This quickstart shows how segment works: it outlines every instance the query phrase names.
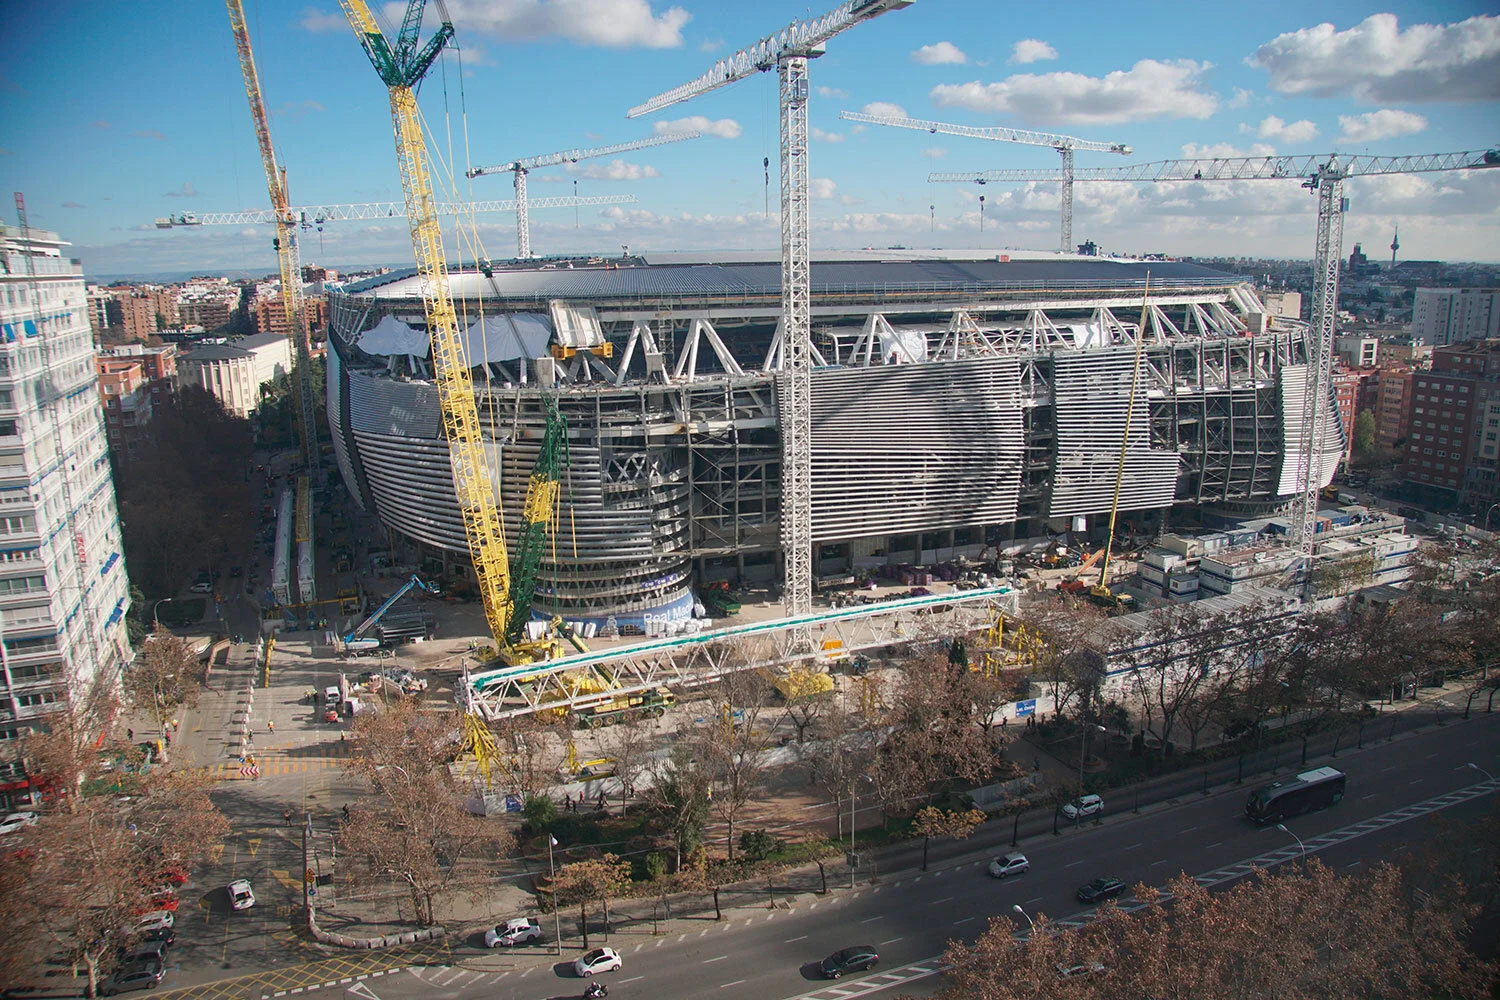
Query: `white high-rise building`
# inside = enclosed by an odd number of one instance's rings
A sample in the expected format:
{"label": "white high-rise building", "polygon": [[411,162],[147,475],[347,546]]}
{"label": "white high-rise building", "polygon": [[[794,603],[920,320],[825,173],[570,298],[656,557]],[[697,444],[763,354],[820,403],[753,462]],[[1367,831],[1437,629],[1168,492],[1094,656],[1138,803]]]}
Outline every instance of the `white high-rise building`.
{"label": "white high-rise building", "polygon": [[18,781],[4,748],[42,717],[95,680],[117,676],[130,655],[124,620],[129,592],[122,551],[121,534],[96,375],[85,284],[80,263],[61,254],[67,244],[51,232],[0,225],[0,491],[0,750],[0,807],[17,789]]}
{"label": "white high-rise building", "polygon": [[1430,288],[1420,287],[1414,290],[1412,336],[1415,343],[1434,346],[1445,346],[1466,341],[1500,337],[1500,288]]}

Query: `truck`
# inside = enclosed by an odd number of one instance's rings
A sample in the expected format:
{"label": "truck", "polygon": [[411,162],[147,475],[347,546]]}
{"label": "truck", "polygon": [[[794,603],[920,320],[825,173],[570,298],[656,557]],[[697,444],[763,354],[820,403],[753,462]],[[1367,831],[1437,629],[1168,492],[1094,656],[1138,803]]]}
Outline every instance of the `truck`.
{"label": "truck", "polygon": [[676,701],[675,695],[668,688],[660,687],[651,690],[620,695],[594,705],[578,709],[574,714],[580,727],[588,729],[612,725],[630,718],[648,714],[659,719]]}

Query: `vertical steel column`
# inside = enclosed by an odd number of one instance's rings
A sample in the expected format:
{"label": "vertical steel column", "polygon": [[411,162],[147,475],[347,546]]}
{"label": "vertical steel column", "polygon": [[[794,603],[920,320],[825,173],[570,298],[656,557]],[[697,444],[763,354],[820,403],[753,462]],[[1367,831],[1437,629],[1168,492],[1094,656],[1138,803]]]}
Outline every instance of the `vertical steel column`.
{"label": "vertical steel column", "polygon": [[[781,420],[782,464],[781,536],[785,567],[784,605],[787,616],[807,615],[811,610],[812,570],[811,532],[810,263],[808,144],[808,63],[806,55],[788,55],[778,60],[779,79],[781,159],[783,361],[781,398],[786,408]],[[804,630],[798,637],[807,642],[811,635]]]}
{"label": "vertical steel column", "polygon": [[527,202],[526,171],[519,168],[513,171],[514,177],[515,205],[517,232],[517,256],[521,259],[530,258],[529,231],[529,220]]}
{"label": "vertical steel column", "polygon": [[1074,252],[1072,232],[1073,226],[1074,162],[1074,149],[1066,147],[1057,149],[1062,158],[1063,179],[1061,191],[1061,253],[1070,254]]}
{"label": "vertical steel column", "polygon": [[1316,470],[1321,471],[1321,449],[1327,424],[1342,242],[1343,213],[1342,182],[1346,174],[1335,160],[1319,168],[1317,233],[1313,265],[1314,283],[1310,325],[1308,331],[1307,378],[1304,397],[1295,515],[1296,540],[1310,581],[1316,511],[1319,497],[1319,475],[1315,475],[1314,456],[1318,456]]}

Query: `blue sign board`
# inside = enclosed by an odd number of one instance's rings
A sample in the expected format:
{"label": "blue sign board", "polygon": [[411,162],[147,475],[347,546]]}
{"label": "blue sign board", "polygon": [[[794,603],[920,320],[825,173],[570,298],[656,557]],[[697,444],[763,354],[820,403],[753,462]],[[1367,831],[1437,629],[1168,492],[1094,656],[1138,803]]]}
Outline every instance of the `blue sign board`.
{"label": "blue sign board", "polygon": [[522,811],[522,803],[520,797],[515,795],[506,795],[504,801],[504,808],[507,813],[518,813]]}
{"label": "blue sign board", "polygon": [[1032,716],[1035,712],[1037,703],[1035,698],[1016,702],[1016,710],[1015,714],[1017,718],[1022,718]]}

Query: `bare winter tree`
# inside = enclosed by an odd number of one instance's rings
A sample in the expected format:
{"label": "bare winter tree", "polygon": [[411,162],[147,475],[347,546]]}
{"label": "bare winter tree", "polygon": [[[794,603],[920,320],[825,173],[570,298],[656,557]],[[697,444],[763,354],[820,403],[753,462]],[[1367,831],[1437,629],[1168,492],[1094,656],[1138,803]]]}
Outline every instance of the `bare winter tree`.
{"label": "bare winter tree", "polygon": [[147,637],[136,659],[123,673],[122,681],[127,700],[138,710],[150,714],[160,730],[165,733],[179,709],[196,705],[203,680],[203,669],[196,652],[188,642],[160,625]]}
{"label": "bare winter tree", "polygon": [[771,689],[771,679],[763,672],[747,670],[728,674],[718,684],[714,700],[716,712],[694,731],[694,742],[712,784],[711,808],[727,827],[727,857],[733,861],[735,822],[762,782],[767,765],[764,752],[771,746],[770,735],[761,724]]}
{"label": "bare winter tree", "polygon": [[567,864],[559,868],[553,884],[556,904],[560,906],[575,904],[579,906],[580,923],[584,950],[589,948],[587,912],[589,904],[598,901],[604,909],[606,930],[608,926],[608,900],[618,897],[630,881],[630,864],[607,852],[600,857]]}

